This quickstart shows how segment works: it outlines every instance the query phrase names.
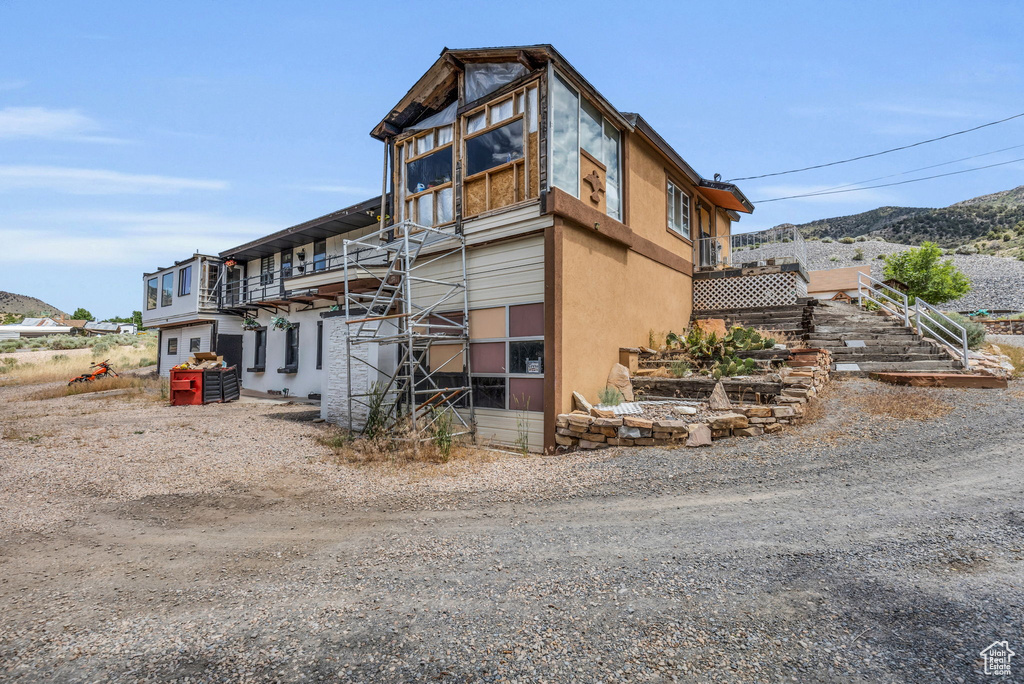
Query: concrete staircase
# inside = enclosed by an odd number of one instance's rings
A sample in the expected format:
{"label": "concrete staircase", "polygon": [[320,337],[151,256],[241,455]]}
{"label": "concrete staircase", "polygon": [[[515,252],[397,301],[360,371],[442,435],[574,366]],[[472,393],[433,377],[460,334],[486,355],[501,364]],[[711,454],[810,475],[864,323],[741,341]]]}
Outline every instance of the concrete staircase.
{"label": "concrete staircase", "polygon": [[866,375],[872,372],[908,372],[939,373],[962,372],[962,364],[943,349],[924,340],[911,329],[881,312],[871,312],[843,302],[801,298],[795,305],[771,307],[694,311],[693,318],[723,318],[728,326],[740,325],[785,333],[790,338],[804,340],[809,347],[827,349],[833,354],[834,368],[839,374]]}
{"label": "concrete staircase", "polygon": [[828,349],[833,354],[834,369],[840,373],[863,375],[873,372],[897,371],[902,372],[948,373],[962,370],[962,364],[953,358],[943,349],[923,339],[911,329],[881,312],[870,312],[851,304],[833,301],[824,301],[814,308],[811,325],[805,338],[809,347]]}

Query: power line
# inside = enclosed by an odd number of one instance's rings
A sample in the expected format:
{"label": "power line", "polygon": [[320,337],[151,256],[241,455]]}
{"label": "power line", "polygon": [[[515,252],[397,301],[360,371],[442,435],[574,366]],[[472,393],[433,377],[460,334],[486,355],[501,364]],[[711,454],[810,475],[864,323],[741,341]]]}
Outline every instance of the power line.
{"label": "power line", "polygon": [[918,168],[898,173],[870,179],[866,179],[854,182],[822,189],[815,193],[857,186],[862,184],[895,177],[908,174],[961,162],[1024,147],[1024,144],[1021,144],[971,156]]}
{"label": "power line", "polygon": [[754,204],[778,201],[792,199],[853,192],[870,189],[894,186],[912,183],[937,178],[961,174],[1010,164],[1012,163],[1024,161],[1024,157],[1020,158],[979,167],[902,181],[871,186],[865,186],[854,188],[816,192],[762,200],[755,200]]}
{"label": "power line", "polygon": [[1002,119],[930,139],[869,154],[862,155],[847,159],[821,164],[785,171],[731,179],[726,182],[732,182],[770,177],[795,173],[810,170],[828,167],[883,155],[946,139],[952,137],[995,125],[1018,118],[1024,117],[1024,112]]}

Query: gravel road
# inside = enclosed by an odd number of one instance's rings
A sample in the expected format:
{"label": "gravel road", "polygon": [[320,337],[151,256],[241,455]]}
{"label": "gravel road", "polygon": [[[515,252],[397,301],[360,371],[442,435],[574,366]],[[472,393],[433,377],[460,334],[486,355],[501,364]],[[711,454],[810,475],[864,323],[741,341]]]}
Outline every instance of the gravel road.
{"label": "gravel road", "polygon": [[[297,407],[228,404],[175,413],[167,407],[109,399],[109,422],[119,437],[77,449],[85,464],[63,449],[64,434],[29,442],[22,436],[47,433],[57,413],[68,434],[81,435],[92,403],[78,398],[23,403],[16,394],[0,395],[0,418],[12,437],[0,442],[0,680],[20,682],[560,681],[981,682],[979,650],[1004,638],[1017,653],[1024,642],[1024,388],[1015,382],[1009,391],[908,390],[901,399],[910,402],[926,393],[955,406],[947,415],[919,422],[863,413],[885,387],[858,380],[836,383],[823,405],[831,410],[815,421],[777,436],[724,440],[707,449],[624,449],[555,458],[502,456],[470,465],[407,472],[325,463],[308,410]],[[31,498],[11,491],[34,485]],[[130,443],[155,432],[144,447]]]}

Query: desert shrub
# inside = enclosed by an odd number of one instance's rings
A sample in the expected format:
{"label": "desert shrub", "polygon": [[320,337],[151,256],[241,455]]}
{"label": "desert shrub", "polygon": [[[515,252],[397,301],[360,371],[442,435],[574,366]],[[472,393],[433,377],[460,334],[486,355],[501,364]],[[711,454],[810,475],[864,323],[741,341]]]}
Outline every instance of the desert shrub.
{"label": "desert shrub", "polygon": [[867,241],[867,238],[865,236],[861,235],[862,236],[858,236],[856,239],[857,242],[863,242]]}
{"label": "desert shrub", "polygon": [[677,378],[683,378],[691,369],[690,365],[687,361],[681,360],[671,363],[670,371],[673,376]]}
{"label": "desert shrub", "polygon": [[851,260],[858,261],[864,261],[865,257],[863,249],[857,248]]}
{"label": "desert shrub", "polygon": [[[950,312],[945,314],[965,329],[967,333],[967,340],[969,349],[978,349],[984,344],[986,335],[985,328],[979,323],[957,313]],[[928,336],[939,338],[955,346],[959,346],[961,342],[958,336],[950,334],[939,328],[939,326],[950,328],[949,323],[937,316],[922,314],[922,319],[926,318],[933,323],[922,322],[922,333]]]}
{"label": "desert shrub", "polygon": [[446,409],[436,414],[433,424],[433,433],[431,440],[434,445],[437,449],[442,462],[446,462],[450,459],[454,441],[453,416],[450,410]]}
{"label": "desert shrub", "polygon": [[0,370],[9,370],[14,368],[18,364],[17,360],[13,358],[8,357],[6,358],[0,359]]}
{"label": "desert shrub", "polygon": [[856,240],[852,237],[847,236],[840,239],[839,242],[843,244],[853,244]]}
{"label": "desert shrub", "polygon": [[826,243],[832,243],[833,241],[834,240],[830,237],[823,237],[821,240],[821,242]]}
{"label": "desert shrub", "polygon": [[623,396],[621,392],[618,388],[609,385],[599,392],[599,401],[601,405],[616,406],[623,402]]}
{"label": "desert shrub", "polygon": [[837,262],[839,261],[839,257],[834,255],[830,257],[829,261],[832,262]]}

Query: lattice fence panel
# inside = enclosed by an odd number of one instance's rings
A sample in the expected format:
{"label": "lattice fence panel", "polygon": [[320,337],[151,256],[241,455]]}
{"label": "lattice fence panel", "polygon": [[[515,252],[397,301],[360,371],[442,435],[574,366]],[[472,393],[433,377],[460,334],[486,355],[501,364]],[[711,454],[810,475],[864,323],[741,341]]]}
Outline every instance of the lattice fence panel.
{"label": "lattice fence panel", "polygon": [[792,272],[774,273],[694,281],[694,310],[701,310],[777,306],[796,304],[798,297],[807,297],[807,285],[803,278]]}

